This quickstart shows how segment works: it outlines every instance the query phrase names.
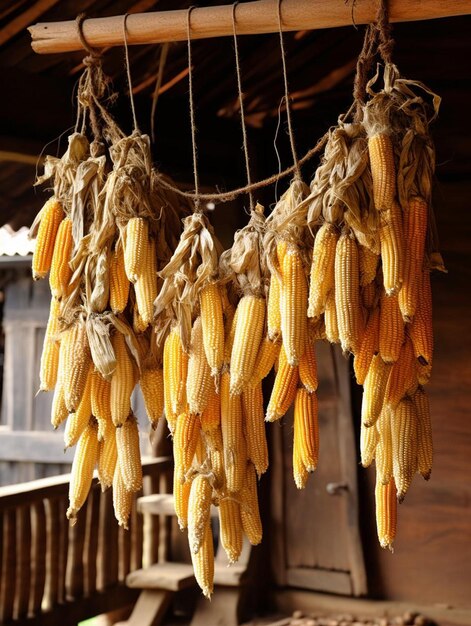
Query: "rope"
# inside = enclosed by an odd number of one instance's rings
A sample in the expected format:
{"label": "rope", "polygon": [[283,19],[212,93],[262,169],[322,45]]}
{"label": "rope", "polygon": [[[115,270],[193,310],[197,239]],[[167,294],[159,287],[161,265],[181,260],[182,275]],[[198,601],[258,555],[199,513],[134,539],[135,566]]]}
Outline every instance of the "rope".
{"label": "rope", "polygon": [[188,54],[189,100],[190,116],[191,130],[192,148],[195,191],[192,195],[194,200],[195,212],[200,212],[200,201],[198,167],[197,158],[195,113],[194,104],[193,81],[192,56],[191,33],[191,12],[197,7],[193,6],[188,8],[187,17],[187,42]]}
{"label": "rope", "polygon": [[[241,75],[239,55],[237,34],[236,31],[236,8],[240,1],[236,0],[232,7],[232,17],[233,33],[235,58],[238,93],[240,108],[241,125],[242,129],[244,154],[248,186],[251,186],[252,182],[251,178],[249,154],[248,147],[246,122],[245,121],[244,98],[242,90]],[[254,210],[255,205],[254,198],[252,191],[248,191],[250,206],[250,211]]]}
{"label": "rope", "polygon": [[168,54],[169,44],[164,42],[161,47],[161,52],[160,54],[158,72],[156,82],[152,98],[151,117],[151,134],[152,140],[155,144],[155,114],[160,90],[162,83],[164,70]]}
{"label": "rope", "polygon": [[128,84],[131,107],[133,119],[133,130],[140,133],[137,121],[133,92],[131,75],[129,55],[128,45],[127,38],[127,31],[126,24],[129,14],[125,13],[123,21],[123,36],[125,52],[125,57],[126,69]]}
{"label": "rope", "polygon": [[285,93],[284,97],[286,104],[287,123],[293,161],[295,169],[296,178],[301,179],[301,175],[300,166],[297,155],[292,125],[290,101],[288,82],[286,59],[282,23],[281,5],[283,0],[278,0],[278,18],[280,42],[280,46],[282,62],[284,86]]}

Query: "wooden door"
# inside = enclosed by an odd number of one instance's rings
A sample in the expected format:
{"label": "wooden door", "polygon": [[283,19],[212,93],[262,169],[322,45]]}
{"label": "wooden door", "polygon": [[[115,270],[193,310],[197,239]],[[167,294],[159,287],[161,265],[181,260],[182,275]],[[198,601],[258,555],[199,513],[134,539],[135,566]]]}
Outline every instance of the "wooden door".
{"label": "wooden door", "polygon": [[273,569],[278,584],[315,590],[358,596],[366,593],[366,577],[359,528],[357,471],[358,463],[351,406],[349,366],[339,350],[319,341],[316,346],[318,356],[320,449],[318,469],[309,478],[305,490],[297,490],[292,477],[292,412],[285,417],[282,425],[273,425],[272,481],[271,493],[273,528]]}

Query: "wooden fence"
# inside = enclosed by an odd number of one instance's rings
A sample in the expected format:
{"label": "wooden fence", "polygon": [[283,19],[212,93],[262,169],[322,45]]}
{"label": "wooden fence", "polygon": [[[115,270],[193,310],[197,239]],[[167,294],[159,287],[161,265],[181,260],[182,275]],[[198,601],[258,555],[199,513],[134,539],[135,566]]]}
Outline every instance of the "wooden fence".
{"label": "wooden fence", "polygon": [[[131,571],[166,558],[169,535],[167,527],[157,517],[138,515],[134,506],[129,531],[119,528],[114,517],[111,490],[102,492],[96,478],[86,503],[80,513],[76,524],[72,527],[66,518],[69,475],[63,475],[0,488],[0,563],[1,567],[0,624],[39,624],[46,626],[62,623],[72,626],[85,619],[127,605],[135,600],[135,591],[124,587],[125,576]],[[144,494],[171,492],[171,460],[167,457],[143,460]]]}

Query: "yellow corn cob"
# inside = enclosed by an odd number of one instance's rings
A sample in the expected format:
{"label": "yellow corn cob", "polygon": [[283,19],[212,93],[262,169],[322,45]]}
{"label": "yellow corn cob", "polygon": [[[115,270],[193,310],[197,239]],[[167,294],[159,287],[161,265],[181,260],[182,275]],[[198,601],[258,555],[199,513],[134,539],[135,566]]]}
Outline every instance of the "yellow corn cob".
{"label": "yellow corn cob", "polygon": [[302,460],[299,448],[297,446],[293,446],[293,477],[296,487],[300,490],[305,488],[309,475],[309,474]]}
{"label": "yellow corn cob", "polygon": [[43,350],[41,358],[40,375],[40,391],[49,391],[53,389],[56,383],[58,372],[59,353],[60,309],[61,311],[60,302],[55,298],[51,298],[49,315],[44,339]]}
{"label": "yellow corn cob", "polygon": [[384,407],[376,425],[378,433],[378,442],[376,450],[376,456],[375,460],[376,470],[378,480],[384,484],[388,484],[393,474],[392,432],[391,431],[391,411],[388,407]]}
{"label": "yellow corn cob", "polygon": [[324,316],[326,336],[327,340],[331,343],[340,343],[339,331],[335,298],[335,296],[332,292],[328,297],[326,303]]}
{"label": "yellow corn cob", "polygon": [[116,465],[113,480],[113,486],[112,490],[113,494],[113,504],[115,516],[119,525],[128,530],[128,522],[134,499],[133,493],[127,490],[124,483],[118,463]]}
{"label": "yellow corn cob", "polygon": [[280,296],[282,340],[289,365],[297,366],[306,346],[307,334],[307,311],[308,289],[307,281],[300,252],[295,247],[289,247],[284,255],[281,270],[281,292]]}
{"label": "yellow corn cob", "polygon": [[131,414],[123,425],[116,429],[116,439],[118,463],[125,487],[128,491],[135,492],[139,491],[142,487],[142,469],[140,452],[139,435],[138,427],[136,418]]}
{"label": "yellow corn cob", "polygon": [[201,425],[203,432],[208,433],[220,427],[221,419],[221,399],[213,385],[210,393],[207,405],[201,416]]}
{"label": "yellow corn cob", "polygon": [[402,502],[410,485],[417,468],[418,430],[418,419],[416,409],[413,401],[409,398],[404,398],[392,412],[391,430],[392,436],[393,468],[393,475],[397,490],[397,497],[399,502]]}
{"label": "yellow corn cob", "polygon": [[335,258],[335,299],[338,329],[341,346],[344,352],[356,352],[359,347],[363,330],[360,303],[359,272],[359,265],[358,250],[356,240],[350,235],[345,233],[338,239]]}
{"label": "yellow corn cob", "polygon": [[221,400],[221,426],[223,442],[224,458],[224,463],[228,490],[232,492],[236,492],[240,490],[243,484],[247,452],[246,447],[243,426],[242,399],[240,395],[232,395],[230,392],[230,377],[228,371],[223,371],[221,378],[220,390]]}
{"label": "yellow corn cob", "polygon": [[237,308],[237,319],[235,329],[234,341],[231,354],[230,368],[231,372],[230,377],[230,386],[231,394],[240,394],[249,382],[254,372],[256,358],[261,343],[264,325],[265,311],[265,299],[250,295],[241,298]]}
{"label": "yellow corn cob", "polygon": [[393,144],[390,136],[384,133],[378,133],[369,137],[368,144],[371,172],[373,183],[373,196],[375,208],[379,211],[389,210],[393,204],[396,194],[396,175]]}
{"label": "yellow corn cob", "polygon": [[73,244],[72,231],[72,224],[70,218],[66,217],[61,221],[56,235],[49,277],[50,287],[53,297],[60,299],[67,294],[72,273],[69,263],[71,257]]}
{"label": "yellow corn cob", "polygon": [[133,330],[136,335],[143,332],[147,329],[148,325],[143,319],[140,314],[137,304],[134,304],[132,312],[132,322]]}
{"label": "yellow corn cob", "polygon": [[32,262],[32,271],[34,280],[40,279],[45,277],[51,266],[56,236],[60,224],[64,216],[64,213],[61,204],[55,197],[51,197],[45,204],[41,210],[41,217]]}
{"label": "yellow corn cob", "polygon": [[238,310],[231,306],[225,312],[224,335],[225,333],[224,352],[224,364],[229,366],[231,358],[232,349],[234,340],[238,314]]}
{"label": "yellow corn cob", "polygon": [[109,433],[107,437],[99,443],[98,472],[98,478],[101,485],[102,491],[104,491],[112,485],[117,463],[117,453],[116,434],[113,426],[113,431]]}
{"label": "yellow corn cob", "polygon": [[98,456],[98,450],[97,427],[96,421],[92,419],[80,437],[74,457],[72,465],[69,490],[69,507],[67,510],[67,517],[73,524],[78,512],[85,502],[91,487],[93,476],[93,472],[97,462]]}
{"label": "yellow corn cob", "polygon": [[154,301],[157,296],[157,268],[156,245],[155,240],[152,239],[146,242],[144,251],[145,255],[142,264],[141,272],[139,273],[134,285],[136,297],[136,302],[138,311],[143,324],[147,327],[153,320],[154,314]]}
{"label": "yellow corn cob", "polygon": [[110,307],[114,314],[118,314],[123,312],[127,305],[129,293],[130,284],[126,274],[124,263],[124,253],[121,240],[119,240],[113,253],[110,260],[109,276],[110,284]]}
{"label": "yellow corn cob", "polygon": [[261,342],[257,356],[254,372],[249,382],[250,386],[255,387],[268,375],[279,355],[281,344],[272,342],[267,336]]}
{"label": "yellow corn cob", "polygon": [[207,465],[208,461],[208,456],[209,456],[203,431],[201,430],[197,439],[197,441],[193,463],[193,467],[200,468],[203,464]]}
{"label": "yellow corn cob", "polygon": [[308,393],[314,393],[317,389],[318,385],[317,372],[317,363],[314,343],[309,340],[306,343],[306,348],[299,362],[299,378],[302,384]]}
{"label": "yellow corn cob", "polygon": [[163,370],[160,368],[148,368],[141,371],[140,385],[145,405],[148,418],[153,429],[157,428],[157,424],[164,411],[164,387]]}
{"label": "yellow corn cob", "polygon": [[375,253],[365,246],[358,245],[359,255],[360,286],[364,287],[373,282],[376,276],[379,258],[378,254]]}
{"label": "yellow corn cob", "polygon": [[207,526],[210,520],[210,512],[212,496],[212,487],[207,477],[200,474],[193,479],[189,496],[188,513],[188,538],[190,550],[193,554],[197,554],[203,542]]}
{"label": "yellow corn cob", "polygon": [[417,379],[414,354],[412,344],[408,337],[401,349],[398,361],[394,364],[391,370],[385,392],[384,401],[387,405],[394,408],[405,395],[412,395],[417,388]]}
{"label": "yellow corn cob", "polygon": [[177,417],[173,443],[173,448],[175,468],[175,479],[182,483],[185,479],[187,474],[191,468],[197,445],[200,436],[201,424],[199,418],[192,414],[186,412]]}
{"label": "yellow corn cob", "polygon": [[333,293],[335,277],[335,252],[337,243],[339,236],[337,229],[331,224],[324,222],[317,233],[314,242],[310,278],[310,282],[308,316],[314,318],[319,317],[325,310],[327,301],[329,294]]}
{"label": "yellow corn cob", "polygon": [[[92,363],[91,355],[85,325],[84,323],[78,322],[68,329],[61,335],[60,348],[61,352],[64,351],[63,357],[64,369],[61,373],[63,377],[64,389],[64,399],[69,412],[73,412],[77,409],[83,394],[89,370]],[[62,354],[60,358],[62,361]]]}
{"label": "yellow corn cob", "polygon": [[261,382],[256,386],[245,390],[242,395],[242,400],[246,439],[247,445],[247,458],[252,461],[259,476],[267,470],[268,466],[268,452],[265,427],[263,397],[262,387]]}
{"label": "yellow corn cob", "polygon": [[381,296],[380,307],[379,344],[379,352],[383,360],[388,363],[394,363],[398,360],[400,351],[404,341],[404,324],[398,302],[398,296],[387,296],[384,291]]}
{"label": "yellow corn cob", "polygon": [[379,354],[375,354],[373,357],[365,379],[361,414],[362,423],[367,427],[373,426],[379,417],[382,409],[385,391],[388,379],[391,369],[391,365],[385,363]]}
{"label": "yellow corn cob", "polygon": [[136,217],[130,219],[126,226],[124,257],[125,270],[129,281],[132,283],[136,282],[140,274],[142,274],[147,254],[149,233],[147,221],[143,218]]}
{"label": "yellow corn cob", "polygon": [[397,509],[396,488],[392,477],[387,485],[382,484],[380,481],[376,480],[375,495],[376,519],[378,539],[381,547],[388,548],[393,552],[393,543],[396,535],[397,517]]}
{"label": "yellow corn cob", "polygon": [[259,509],[257,487],[257,479],[254,465],[249,462],[246,469],[246,474],[243,488],[240,494],[241,500],[241,508],[240,506],[242,527],[245,534],[252,545],[256,545],[261,544],[263,532]]}
{"label": "yellow corn cob", "polygon": [[194,321],[191,336],[191,346],[188,364],[188,371],[186,385],[186,393],[190,412],[196,415],[201,415],[207,404],[211,390],[214,385],[211,375],[211,371],[205,355],[203,340],[203,334],[201,316]]}
{"label": "yellow corn cob", "polygon": [[123,424],[131,413],[131,397],[135,384],[135,377],[133,360],[128,351],[123,334],[119,332],[115,332],[111,339],[116,359],[116,367],[111,379],[110,392],[110,404],[112,419],[115,426],[119,426]]}
{"label": "yellow corn cob", "polygon": [[409,328],[409,332],[413,345],[415,354],[421,365],[432,365],[433,353],[433,338],[432,315],[432,298],[430,280],[430,272],[426,268],[422,273],[419,289],[419,298],[415,316]]}
{"label": "yellow corn cob", "polygon": [[360,293],[361,293],[362,303],[365,308],[369,310],[375,308],[377,300],[377,289],[376,282],[373,282],[361,288]]}
{"label": "yellow corn cob", "polygon": [[406,253],[404,256],[404,281],[401,289],[399,293],[399,304],[402,315],[405,322],[409,322],[414,318],[418,300],[418,292],[420,280],[424,263],[424,250],[427,231],[428,219],[428,205],[426,201],[419,197],[414,197],[409,200],[407,211],[404,212],[404,246]]}
{"label": "yellow corn cob", "polygon": [[238,501],[231,497],[222,497],[219,503],[220,537],[221,543],[228,558],[230,564],[236,563],[242,550],[243,536],[243,530],[242,526],[240,505]]}
{"label": "yellow corn cob", "polygon": [[304,466],[308,472],[312,472],[316,469],[318,461],[319,447],[318,406],[316,393],[310,394],[303,388],[298,388],[296,395],[294,413],[294,432],[293,447],[297,449]]}
{"label": "yellow corn cob", "polygon": [[177,326],[173,326],[165,341],[163,356],[164,382],[164,388],[166,395],[168,392],[168,400],[165,405],[165,413],[168,420],[174,421],[180,413],[184,411],[187,404],[186,394],[186,390],[188,366],[188,354],[184,351]]}
{"label": "yellow corn cob", "polygon": [[416,371],[418,383],[423,386],[427,385],[430,381],[432,369],[432,364],[421,364],[420,360],[416,359]]}
{"label": "yellow corn cob", "polygon": [[308,318],[308,336],[311,341],[322,340],[326,340],[326,329],[325,324],[324,317],[323,315],[316,319]]}
{"label": "yellow corn cob", "polygon": [[87,426],[92,416],[91,401],[91,385],[93,369],[93,366],[90,366],[82,398],[75,412],[70,414],[68,417],[64,434],[64,439],[65,449],[74,446],[77,442]]}
{"label": "yellow corn cob", "polygon": [[266,421],[272,422],[281,418],[288,410],[296,395],[296,391],[299,378],[299,367],[293,367],[288,363],[284,349],[283,347],[280,352],[277,372],[266,414]]}
{"label": "yellow corn cob", "polygon": [[363,385],[374,354],[378,353],[379,349],[379,335],[380,313],[378,306],[372,312],[369,317],[360,347],[355,355],[353,363],[357,383]]}
{"label": "yellow corn cob", "polygon": [[199,299],[200,303],[201,317],[203,332],[203,341],[206,358],[211,369],[211,373],[213,377],[218,377],[222,368],[224,356],[224,328],[222,304],[219,287],[216,283],[209,283],[201,290]]}
{"label": "yellow corn cob", "polygon": [[394,201],[392,208],[382,215],[382,222],[379,230],[382,264],[383,282],[386,293],[390,296],[397,294],[402,286],[403,280],[403,240],[402,215],[400,206]]}
{"label": "yellow corn cob", "polygon": [[174,473],[173,490],[175,509],[180,530],[187,528],[188,522],[188,512],[190,491],[192,482],[193,481],[189,480],[183,483],[177,479],[176,473]]}
{"label": "yellow corn cob", "polygon": [[55,388],[52,405],[51,414],[51,424],[56,430],[60,425],[67,418],[69,413],[65,404],[63,384],[61,380],[58,380]]}
{"label": "yellow corn cob", "polygon": [[193,568],[196,580],[203,593],[206,598],[210,599],[213,592],[214,570],[214,554],[213,537],[210,523],[208,523],[206,527],[204,539],[199,551],[196,555],[191,553]]}
{"label": "yellow corn cob", "polygon": [[269,341],[278,342],[281,338],[281,319],[280,296],[281,289],[280,278],[275,274],[271,274],[267,305],[267,330]]}
{"label": "yellow corn cob", "polygon": [[416,409],[418,420],[418,449],[417,454],[418,466],[418,470],[425,480],[429,480],[431,475],[433,458],[433,448],[432,429],[429,402],[425,391],[420,386],[413,397],[414,404]]}
{"label": "yellow corn cob", "polygon": [[376,426],[366,428],[363,423],[361,423],[360,432],[360,449],[361,463],[364,468],[369,467],[375,458],[378,440],[378,432]]}
{"label": "yellow corn cob", "polygon": [[111,383],[102,377],[98,370],[93,370],[91,377],[91,385],[90,389],[91,401],[91,408],[92,414],[96,417],[98,424],[98,437],[99,441],[106,439],[109,430],[112,425],[111,407],[110,403],[111,387]]}

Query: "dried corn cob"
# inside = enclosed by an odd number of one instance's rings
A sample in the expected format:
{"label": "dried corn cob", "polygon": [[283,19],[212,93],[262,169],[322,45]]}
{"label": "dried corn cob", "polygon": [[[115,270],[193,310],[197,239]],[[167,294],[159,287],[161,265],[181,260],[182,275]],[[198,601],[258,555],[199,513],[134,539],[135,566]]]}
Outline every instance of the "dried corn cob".
{"label": "dried corn cob", "polygon": [[135,377],[133,360],[128,351],[123,334],[116,331],[111,340],[116,359],[116,368],[111,378],[110,395],[110,405],[112,418],[114,425],[118,427],[123,424],[131,413],[131,397],[135,384]]}
{"label": "dried corn cob", "polygon": [[298,388],[296,395],[294,413],[294,440],[293,447],[296,448],[304,466],[308,472],[312,472],[316,469],[318,461],[319,447],[318,405],[316,393],[310,394],[303,388]]}
{"label": "dried corn cob", "polygon": [[[77,409],[83,394],[89,370],[92,362],[85,324],[79,321],[69,328],[61,335],[60,350],[64,352],[63,357],[64,369],[62,373],[63,378],[65,403],[70,413]],[[62,354],[60,357],[62,362]]]}
{"label": "dried corn cob", "polygon": [[72,273],[69,263],[71,257],[73,244],[72,231],[72,224],[70,218],[66,217],[60,223],[55,240],[49,278],[51,293],[54,298],[60,299],[67,294]]}
{"label": "dried corn cob", "polygon": [[224,458],[224,463],[226,475],[227,487],[229,491],[236,492],[240,490],[243,484],[247,453],[243,427],[242,401],[240,395],[232,395],[230,392],[230,377],[228,371],[223,371],[221,378],[220,390],[221,398],[221,427],[223,440]]}
{"label": "dried corn cob", "polygon": [[341,346],[344,352],[357,352],[362,336],[362,316],[360,304],[359,273],[359,266],[358,249],[356,241],[350,234],[343,233],[338,240],[335,258],[335,299],[338,329]]}
{"label": "dried corn cob", "polygon": [[237,319],[236,323],[234,341],[231,354],[230,370],[230,388],[231,394],[240,394],[244,389],[250,380],[253,374],[255,366],[255,362],[262,338],[265,315],[265,299],[246,294],[239,302],[237,309]]}
{"label": "dried corn cob", "polygon": [[388,406],[396,407],[399,402],[406,394],[410,396],[414,393],[417,388],[417,378],[416,374],[415,361],[412,344],[409,338],[407,338],[401,349],[398,361],[393,366],[391,370],[385,392],[384,401]]}
{"label": "dried corn cob", "polygon": [[141,270],[134,284],[134,288],[136,296],[136,303],[140,318],[143,326],[147,327],[153,320],[154,314],[154,301],[157,296],[157,267],[156,246],[155,239],[150,239],[144,249],[145,255],[142,264]]}
{"label": "dried corn cob", "polygon": [[422,273],[419,289],[419,298],[415,316],[409,327],[409,332],[413,345],[415,354],[421,365],[432,365],[433,353],[433,338],[432,315],[432,297],[430,281],[430,271],[426,268]]}
{"label": "dried corn cob", "polygon": [[388,296],[384,291],[381,296],[380,307],[379,344],[379,352],[383,360],[387,363],[395,363],[398,359],[404,340],[404,324],[399,307],[398,296]]}
{"label": "dried corn cob", "polygon": [[391,365],[385,363],[379,354],[375,354],[373,357],[365,379],[361,414],[362,423],[367,427],[373,426],[379,417],[382,409],[384,396],[388,379],[391,369]]}
{"label": "dried corn cob", "polygon": [[376,519],[378,537],[381,547],[388,548],[393,552],[393,543],[396,535],[397,517],[397,511],[396,488],[392,477],[386,486],[377,480],[375,489]]}
{"label": "dried corn cob", "polygon": [[293,446],[293,477],[296,487],[300,490],[305,488],[309,475],[309,474],[302,460],[299,448],[297,446]]}
{"label": "dried corn cob", "polygon": [[58,372],[60,347],[57,339],[59,330],[60,302],[54,298],[51,299],[50,311],[42,350],[40,368],[40,391],[51,391],[57,383]]}
{"label": "dried corn cob", "polygon": [[126,275],[131,283],[135,283],[140,275],[142,274],[147,254],[149,237],[148,224],[144,218],[134,217],[129,220],[126,226],[124,257]]}
{"label": "dried corn cob", "polygon": [[302,384],[308,393],[314,393],[317,389],[318,385],[317,372],[317,363],[314,343],[309,340],[306,343],[306,348],[299,362],[299,377]]}
{"label": "dried corn cob", "polygon": [[119,525],[128,530],[128,522],[134,499],[134,494],[126,489],[118,463],[117,462],[114,474],[112,490],[113,496],[113,504],[115,515]]}
{"label": "dried corn cob", "polygon": [[32,262],[32,271],[34,280],[40,279],[45,277],[51,266],[56,236],[60,224],[64,216],[62,205],[55,197],[51,197],[45,204],[41,210],[41,217]]}
{"label": "dried corn cob", "polygon": [[72,465],[69,489],[69,507],[67,510],[67,517],[73,524],[78,512],[85,502],[91,487],[93,472],[97,462],[98,456],[98,450],[97,427],[96,420],[92,419],[80,437]]}
{"label": "dried corn cob", "polygon": [[268,375],[279,355],[281,343],[275,343],[266,336],[261,342],[257,356],[254,372],[249,382],[249,385],[255,387]]}
{"label": "dried corn cob", "polygon": [[60,424],[67,419],[69,413],[67,408],[65,404],[64,395],[64,390],[62,381],[58,380],[55,388],[52,405],[51,414],[51,423],[55,430],[60,426]]}
{"label": "dried corn cob", "polygon": [[332,292],[328,297],[326,302],[324,315],[326,336],[327,340],[331,343],[340,343],[338,323],[336,305],[335,296]]}
{"label": "dried corn cob", "polygon": [[210,512],[212,496],[212,488],[207,477],[200,474],[195,477],[191,483],[188,508],[188,538],[190,550],[193,554],[197,554],[203,542],[207,526],[210,520]]}
{"label": "dried corn cob", "polygon": [[188,522],[188,517],[189,499],[192,481],[188,480],[182,483],[177,477],[176,473],[174,473],[173,487],[173,491],[175,510],[180,530],[187,528]]}
{"label": "dried corn cob", "polygon": [[77,442],[87,426],[92,416],[91,399],[91,385],[93,370],[93,366],[90,366],[88,375],[87,376],[85,388],[79,404],[75,412],[70,414],[68,417],[64,434],[64,441],[65,449],[74,446]]}
{"label": "dried corn cob", "polygon": [[361,297],[363,306],[368,310],[375,308],[377,303],[377,289],[376,284],[377,283],[373,282],[361,288],[360,293],[361,291]]}
{"label": "dried corn cob", "polygon": [[235,309],[231,306],[225,313],[225,317],[224,332],[225,336],[224,349],[224,364],[229,366],[231,358],[232,349],[234,341],[237,323],[238,313],[239,308]]}
{"label": "dried corn cob", "polygon": [[117,464],[117,453],[116,434],[113,426],[107,437],[103,440],[99,442],[98,469],[98,479],[101,485],[102,491],[104,491],[112,485]]}
{"label": "dried corn cob", "polygon": [[254,465],[250,461],[247,465],[244,485],[240,494],[241,500],[241,507],[240,505],[242,527],[245,534],[252,545],[256,545],[261,544],[263,532],[259,509],[257,487],[257,479]]}
{"label": "dried corn cob", "polygon": [[403,398],[392,413],[391,429],[392,437],[393,467],[394,480],[396,485],[398,502],[402,502],[410,485],[417,467],[418,421],[417,412],[413,401],[409,398]]}
{"label": "dried corn cob", "polygon": [[138,492],[142,487],[142,469],[140,452],[139,435],[138,427],[136,418],[131,414],[124,423],[120,427],[116,429],[116,438],[118,465],[126,489],[131,492]]}
{"label": "dried corn cob", "polygon": [[206,358],[211,369],[211,376],[218,377],[222,369],[224,354],[224,331],[223,312],[219,286],[215,283],[209,283],[200,292],[200,301],[201,319],[203,331],[203,341]]}
{"label": "dried corn cob", "polygon": [[242,401],[247,447],[247,457],[254,465],[258,475],[265,473],[268,467],[268,452],[265,428],[263,397],[261,382],[254,387],[250,387],[245,390],[242,395]]}
{"label": "dried corn cob", "polygon": [[238,501],[231,497],[222,497],[219,503],[220,537],[221,543],[228,558],[230,564],[236,563],[242,550],[243,534],[243,530],[242,526],[240,505]]}
{"label": "dried corn cob", "polygon": [[418,447],[417,452],[418,470],[425,480],[429,480],[431,475],[433,458],[433,448],[432,429],[429,402],[425,391],[420,386],[412,398],[416,409],[418,420]]}
{"label": "dried corn cob", "polygon": [[375,464],[376,466],[377,479],[385,485],[389,483],[393,475],[393,457],[392,446],[391,417],[391,411],[388,407],[384,407],[376,425],[379,436],[376,452]]}
{"label": "dried corn cob", "polygon": [[379,230],[382,262],[383,282],[386,293],[390,296],[397,294],[402,286],[403,280],[403,233],[401,208],[395,201],[392,206],[388,211],[383,213],[381,225]]}
{"label": "dried corn cob", "polygon": [[183,483],[187,474],[191,468],[201,430],[201,424],[199,418],[187,412],[178,416],[175,429],[173,443],[173,447],[175,467],[175,479]]}
{"label": "dried corn cob", "polygon": [[188,355],[183,349],[177,326],[173,326],[165,341],[163,356],[164,384],[164,390],[168,400],[165,404],[165,411],[167,420],[174,422],[179,414],[184,411],[187,404],[186,393],[186,388],[188,368]]}
{"label": "dried corn cob", "polygon": [[211,390],[215,386],[211,374],[211,370],[206,358],[203,342],[203,332],[201,318],[200,316],[194,321],[191,336],[191,344],[186,385],[186,391],[190,413],[200,416],[206,407]]}
{"label": "dried corn cob", "polygon": [[387,133],[381,132],[370,136],[368,140],[368,149],[370,161],[371,173],[373,181],[373,195],[375,208],[379,211],[389,210],[392,206],[396,195],[396,174],[394,158],[394,151],[391,137]]}
{"label": "dried corn cob", "polygon": [[335,272],[335,252],[337,243],[339,236],[337,229],[331,224],[324,222],[317,233],[315,239],[314,243],[310,276],[309,304],[307,313],[310,318],[318,318],[325,310],[328,297],[334,290]]}
{"label": "dried corn cob", "polygon": [[207,405],[201,416],[201,425],[203,432],[208,433],[220,427],[221,419],[221,401],[220,394],[217,393],[214,386],[210,393]]}
{"label": "dried corn cob", "polygon": [[123,246],[121,240],[119,240],[115,250],[111,257],[109,270],[110,282],[110,308],[114,314],[122,313],[126,308],[128,301],[130,285],[125,271]]}
{"label": "dried corn cob", "polygon": [[204,539],[199,551],[196,555],[191,553],[193,567],[196,580],[206,598],[210,599],[213,592],[214,568],[214,554],[213,537],[210,523],[208,523],[206,527]]}
{"label": "dried corn cob", "polygon": [[296,395],[296,391],[299,378],[299,368],[289,365],[284,349],[282,347],[279,357],[278,369],[266,413],[266,421],[275,421],[281,418],[287,411],[294,400]]}
{"label": "dried corn cob", "polygon": [[375,280],[379,259],[379,255],[374,252],[365,246],[359,244],[358,248],[359,252],[359,260],[360,282],[361,287],[364,287],[370,284]]}
{"label": "dried corn cob", "polygon": [[374,354],[378,353],[379,349],[379,336],[380,314],[378,306],[371,313],[368,320],[360,347],[355,355],[353,363],[357,384],[363,385]]}
{"label": "dried corn cob", "polygon": [[139,382],[144,400],[147,415],[153,429],[157,428],[157,424],[164,411],[164,387],[163,370],[156,367],[154,368],[146,368],[141,371],[141,376]]}
{"label": "dried corn cob", "polygon": [[361,423],[360,432],[360,449],[361,463],[364,468],[369,467],[375,458],[378,441],[378,431],[376,427],[365,427],[363,423]]}
{"label": "dried corn cob", "polygon": [[98,437],[99,441],[105,439],[112,423],[111,408],[110,400],[111,394],[111,383],[102,377],[98,370],[92,372],[90,392],[91,398],[91,408],[92,414],[96,417],[98,424]]}
{"label": "dried corn cob", "polygon": [[406,253],[404,257],[404,281],[401,289],[399,293],[399,304],[402,315],[405,322],[411,322],[415,314],[418,300],[418,293],[424,260],[424,251],[428,222],[428,206],[426,201],[418,197],[413,197],[409,201],[407,210],[404,213],[404,245]]}
{"label": "dried corn cob", "polygon": [[283,262],[281,266],[281,292],[280,299],[282,340],[288,363],[293,366],[297,366],[306,346],[307,340],[307,311],[308,289],[307,281],[300,252],[295,247],[288,247],[283,257]]}
{"label": "dried corn cob", "polygon": [[280,300],[281,286],[280,279],[276,274],[271,274],[267,305],[267,331],[269,340],[273,342],[278,342],[281,338],[281,315]]}

